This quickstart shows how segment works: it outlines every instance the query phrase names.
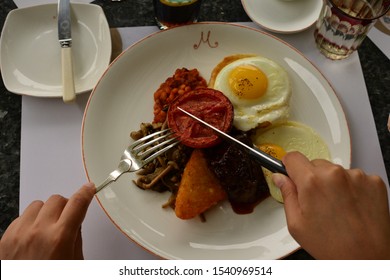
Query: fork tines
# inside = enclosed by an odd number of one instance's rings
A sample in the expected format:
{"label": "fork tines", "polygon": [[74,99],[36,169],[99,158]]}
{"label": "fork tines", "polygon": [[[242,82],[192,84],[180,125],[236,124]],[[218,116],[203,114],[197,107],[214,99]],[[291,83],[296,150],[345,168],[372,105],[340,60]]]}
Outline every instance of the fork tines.
{"label": "fork tines", "polygon": [[179,143],[179,141],[174,135],[173,137],[174,132],[172,132],[169,128],[164,130],[158,131],[142,138],[136,141],[130,146],[132,155],[143,161],[145,165],[164,153]]}

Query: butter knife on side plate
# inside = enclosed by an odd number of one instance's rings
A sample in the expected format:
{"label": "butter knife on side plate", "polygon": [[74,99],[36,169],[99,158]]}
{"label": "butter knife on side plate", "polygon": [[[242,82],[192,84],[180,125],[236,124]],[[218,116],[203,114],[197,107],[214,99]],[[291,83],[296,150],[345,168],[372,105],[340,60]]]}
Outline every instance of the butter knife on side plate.
{"label": "butter knife on side plate", "polygon": [[219,136],[226,141],[230,142],[230,143],[234,144],[241,149],[244,150],[257,161],[260,162],[258,163],[272,172],[277,173],[281,173],[287,176],[287,172],[285,167],[281,161],[273,157],[258,149],[249,146],[245,144],[226,133],[225,133],[206,122],[190,113],[180,107],[176,107],[181,111],[202,124],[207,127],[211,129]]}
{"label": "butter knife on side plate", "polygon": [[58,0],[58,38],[60,43],[61,49],[62,76],[63,94],[63,100],[66,104],[74,101],[76,97],[75,94],[75,88],[73,70],[72,53],[71,22],[70,0]]}

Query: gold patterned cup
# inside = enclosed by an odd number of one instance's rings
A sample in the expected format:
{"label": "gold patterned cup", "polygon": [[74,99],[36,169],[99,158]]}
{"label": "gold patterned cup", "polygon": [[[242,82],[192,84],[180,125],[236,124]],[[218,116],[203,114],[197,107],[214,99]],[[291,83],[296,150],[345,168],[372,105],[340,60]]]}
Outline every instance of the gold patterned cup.
{"label": "gold patterned cup", "polygon": [[346,58],[358,48],[371,28],[379,18],[386,14],[390,7],[390,0],[324,0],[324,4],[318,20],[316,24],[316,28],[314,34],[316,44],[321,53],[330,59],[337,60]]}

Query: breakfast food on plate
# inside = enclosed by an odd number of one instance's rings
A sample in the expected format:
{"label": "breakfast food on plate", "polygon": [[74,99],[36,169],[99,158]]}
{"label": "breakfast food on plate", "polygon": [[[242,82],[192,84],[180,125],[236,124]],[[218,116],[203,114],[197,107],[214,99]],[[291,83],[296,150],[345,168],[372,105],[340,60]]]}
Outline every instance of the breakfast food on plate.
{"label": "breakfast food on plate", "polygon": [[215,80],[217,76],[223,67],[224,67],[228,64],[239,59],[257,56],[256,54],[235,54],[223,58],[223,60],[218,63],[213,69],[211,74],[210,77],[208,85],[211,88],[215,87],[214,86]]}
{"label": "breakfast food on plate", "polygon": [[191,219],[203,213],[211,207],[218,203],[220,201],[226,199],[226,193],[222,187],[218,179],[210,169],[207,162],[203,149],[195,149],[192,154],[184,170],[183,174],[176,198],[175,207],[176,216],[182,219]]}
{"label": "breakfast food on plate", "polygon": [[[226,192],[230,203],[235,213],[242,214],[246,214],[251,213],[256,205],[269,196],[269,191],[263,174],[258,163],[247,153],[233,144],[227,142],[223,142],[217,146],[206,150],[206,155],[211,169],[218,179]],[[233,137],[249,146],[252,146],[252,140],[243,132],[235,130],[230,133]]]}
{"label": "breakfast food on plate", "polygon": [[238,129],[244,131],[248,131],[257,127],[270,125],[270,124],[287,120],[289,113],[289,101],[291,94],[291,87],[289,78],[287,72],[275,62],[265,57],[250,55],[235,55],[230,57],[225,58],[213,71],[209,86],[222,92],[232,102],[234,109],[234,120],[233,125]]}
{"label": "breakfast food on plate", "polygon": [[138,187],[161,192],[168,191],[172,194],[165,206],[171,206],[180,219],[191,219],[197,216],[203,217],[206,211],[221,201],[228,199],[235,213],[244,214],[251,213],[255,206],[270,195],[279,202],[283,202],[280,192],[273,184],[270,171],[262,167],[246,153],[235,146],[226,142],[221,142],[211,129],[207,128],[178,109],[180,107],[250,146],[255,146],[280,160],[286,152],[298,150],[310,158],[330,158],[328,148],[324,142],[310,127],[296,122],[288,121],[291,90],[289,78],[285,70],[272,60],[253,54],[236,54],[225,58],[213,68],[208,87],[197,69],[189,70],[185,68],[177,69],[173,76],[167,78],[154,93],[154,122],[141,124],[139,131],[134,132],[130,135],[135,139],[169,127],[181,143],[162,155],[138,172],[138,179],[134,182]]}
{"label": "breakfast food on plate", "polygon": [[[191,149],[184,145],[176,145],[176,146],[157,158],[157,159],[143,167],[140,171],[137,172],[137,179],[132,182],[141,189],[146,190],[151,190],[159,192],[163,192],[168,191],[172,194],[165,205],[163,207],[174,206],[175,197],[177,193],[183,172],[187,162],[191,155],[192,149]],[[139,130],[131,132],[130,136],[133,140],[137,140],[145,136],[164,129],[164,125],[161,123],[141,123]]]}
{"label": "breakfast food on plate", "polygon": [[213,133],[211,129],[207,128],[178,109],[179,107],[187,111],[204,120],[210,124],[224,132],[228,132],[232,126],[233,116],[233,107],[229,100],[224,95],[224,94],[216,90],[207,88],[199,88],[183,94],[173,101],[170,105],[168,113],[168,126],[174,131],[176,136],[180,138],[181,142],[185,145],[194,148],[205,148],[213,146],[220,142],[219,137]]}
{"label": "breakfast food on plate", "polygon": [[[293,151],[298,151],[302,153],[311,160],[316,159],[323,159],[330,160],[330,153],[326,144],[320,136],[310,127],[301,123],[290,121],[275,125],[266,129],[259,129],[252,137],[254,144],[261,150],[279,159],[283,157],[285,153]],[[280,189],[275,186],[271,178],[272,173],[269,170],[262,168],[266,178],[267,183],[270,189],[271,196],[281,203],[283,199],[280,192]]]}
{"label": "breakfast food on plate", "polygon": [[176,97],[186,92],[188,92],[200,87],[207,87],[207,81],[202,77],[197,69],[193,69],[189,70],[186,68],[180,68],[175,71],[174,75],[166,79],[159,87],[154,94],[154,123],[165,122],[166,117],[166,113],[169,105]]}

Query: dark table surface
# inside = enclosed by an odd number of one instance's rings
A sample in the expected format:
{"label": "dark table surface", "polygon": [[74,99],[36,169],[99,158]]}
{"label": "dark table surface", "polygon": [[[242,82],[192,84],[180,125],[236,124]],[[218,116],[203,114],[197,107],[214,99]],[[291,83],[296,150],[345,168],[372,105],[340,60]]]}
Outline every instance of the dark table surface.
{"label": "dark table surface", "polygon": [[[21,96],[9,92],[5,87],[2,78],[0,84],[0,234],[2,235],[12,220],[18,216],[19,212],[20,147],[21,129]],[[389,175],[390,159],[390,136],[386,126],[387,120],[390,110],[390,66],[389,59],[367,37],[358,51],[370,101],[387,172]],[[92,2],[103,7],[110,27],[122,27],[155,25],[152,0],[123,0],[119,2],[111,2],[111,0],[98,0]],[[250,20],[243,8],[240,0],[203,0],[199,21],[245,22]],[[0,25],[1,31],[8,13],[17,7],[12,0],[0,0]],[[289,259],[311,259],[310,255],[303,250],[299,250],[286,258]]]}

